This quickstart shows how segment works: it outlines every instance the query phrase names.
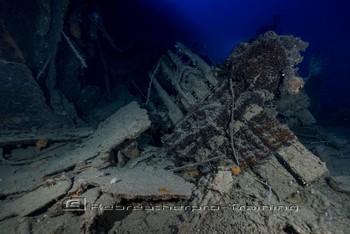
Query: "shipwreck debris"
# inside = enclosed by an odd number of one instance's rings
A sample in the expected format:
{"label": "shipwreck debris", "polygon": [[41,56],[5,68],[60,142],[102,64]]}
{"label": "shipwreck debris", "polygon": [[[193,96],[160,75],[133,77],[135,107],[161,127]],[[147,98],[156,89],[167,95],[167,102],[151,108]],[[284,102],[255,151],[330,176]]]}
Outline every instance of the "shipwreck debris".
{"label": "shipwreck debris", "polygon": [[[150,122],[146,110],[140,108],[136,102],[132,102],[121,109],[100,124],[95,132],[89,137],[81,141],[81,146],[66,151],[55,157],[44,158],[45,160],[39,161],[29,164],[29,168],[22,173],[10,172],[12,168],[8,168],[7,165],[0,165],[2,171],[6,177],[6,182],[0,189],[0,194],[6,196],[20,191],[21,192],[28,191],[36,187],[37,185],[29,183],[25,183],[25,178],[30,171],[31,168],[35,168],[39,167],[43,169],[36,172],[31,179],[36,180],[57,174],[64,171],[68,171],[72,170],[76,167],[79,172],[83,167],[88,168],[86,161],[97,158],[92,165],[98,167],[104,164],[104,161],[99,158],[109,157],[112,150],[127,139],[131,140],[136,138],[150,126]],[[19,187],[15,185],[18,184],[17,180],[24,185]],[[20,169],[19,165],[16,169]]]}
{"label": "shipwreck debris", "polygon": [[[323,162],[304,147],[286,123],[285,119],[307,125],[313,121],[305,110],[307,101],[303,95],[298,97],[305,105],[299,109],[300,116],[288,113],[288,103],[293,103],[303,85],[295,67],[302,59],[300,53],[308,45],[298,38],[290,36],[279,36],[272,32],[268,32],[252,42],[240,44],[222,66],[212,67],[179,42],[175,47],[175,52],[171,50],[161,58],[150,78],[158,95],[147,96],[148,112],[135,102],[130,103],[99,124],[96,130],[88,134],[76,144],[62,147],[61,154],[50,157],[43,157],[30,163],[26,171],[19,165],[0,165],[0,177],[4,179],[0,192],[5,209],[0,212],[0,220],[7,222],[11,219],[24,218],[23,230],[32,224],[30,218],[38,211],[45,213],[47,222],[69,217],[80,223],[80,230],[87,233],[100,229],[99,225],[105,225],[108,230],[119,230],[121,223],[130,217],[143,216],[141,222],[146,225],[153,216],[146,212],[137,214],[133,211],[124,211],[108,223],[104,219],[110,214],[100,207],[96,210],[88,209],[82,216],[62,211],[62,201],[69,198],[86,197],[89,204],[135,205],[139,203],[162,204],[169,209],[170,205],[200,209],[204,207],[219,208],[238,198],[259,206],[265,202],[273,206],[275,202],[287,203],[297,201],[301,186],[309,185],[326,175],[328,171]],[[140,135],[152,126],[150,119],[159,127],[168,130],[161,132],[163,146],[141,148]],[[191,222],[194,228],[209,216],[211,212],[182,212],[175,217],[184,225]],[[58,131],[49,135],[43,135],[47,140],[74,139],[74,132],[67,136]],[[30,141],[34,144],[38,137],[24,132],[20,140],[11,144]],[[258,218],[248,214],[249,222],[258,223],[265,217],[262,211]],[[36,196],[33,203],[16,210],[28,197]],[[72,230],[66,222],[52,231]],[[337,182],[330,185],[342,192],[349,190],[342,187]],[[43,229],[44,225],[31,225],[32,232]],[[26,178],[35,170],[32,183],[26,184]],[[239,217],[244,217],[247,213],[241,212]],[[5,139],[0,144],[9,144]]]}
{"label": "shipwreck debris", "polygon": [[[286,170],[302,185],[307,185],[327,174],[327,169],[324,163],[304,147],[287,125],[283,124],[278,120],[277,116],[280,111],[287,111],[285,107],[278,109],[274,103],[287,99],[291,102],[293,95],[298,94],[303,85],[303,80],[298,76],[296,65],[302,61],[300,51],[304,51],[308,45],[299,38],[291,36],[279,36],[272,32],[267,32],[251,42],[241,44],[235,48],[224,65],[219,72],[210,66],[181,44],[174,46],[179,54],[169,51],[167,56],[160,58],[161,68],[155,79],[165,88],[157,89],[158,83],[154,85],[169,112],[169,116],[174,125],[174,131],[163,136],[162,140],[177,167],[181,168],[187,165],[199,165],[211,158],[225,157],[235,163],[242,169],[260,164],[270,157],[277,157],[276,166],[281,167],[281,171]],[[312,122],[312,118],[305,114],[305,122]],[[181,110],[180,114],[173,118],[174,110]],[[219,164],[220,160],[210,162],[213,166]],[[182,61],[188,57],[187,64]],[[173,98],[169,99],[172,94]]]}

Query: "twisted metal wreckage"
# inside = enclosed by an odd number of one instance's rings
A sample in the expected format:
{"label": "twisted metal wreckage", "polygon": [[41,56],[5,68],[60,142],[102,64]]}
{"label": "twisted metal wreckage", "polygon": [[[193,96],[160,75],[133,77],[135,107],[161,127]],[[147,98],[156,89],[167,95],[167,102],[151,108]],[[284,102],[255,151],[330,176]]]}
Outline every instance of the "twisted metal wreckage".
{"label": "twisted metal wreckage", "polygon": [[[160,98],[168,110],[170,124],[164,124],[164,126],[173,126],[173,132],[162,137],[164,144],[176,164],[181,167],[177,170],[189,167],[193,164],[201,167],[201,171],[209,171],[204,164],[200,163],[210,161],[220,165],[224,163],[239,166],[241,171],[250,166],[267,181],[276,173],[280,173],[284,175],[283,181],[278,181],[278,187],[288,181],[295,181],[302,185],[309,184],[326,174],[327,170],[324,164],[301,144],[291,130],[277,119],[278,115],[282,116],[286,106],[293,102],[292,96],[306,96],[298,91],[303,87],[303,79],[297,75],[296,65],[303,60],[299,52],[306,49],[307,44],[299,39],[291,36],[278,36],[272,32],[268,32],[253,42],[240,44],[232,53],[224,65],[213,69],[200,58],[180,43],[175,44],[176,53],[169,51],[167,56],[161,58],[154,73],[150,78]],[[306,109],[287,116],[298,124],[308,124],[314,121],[312,116]],[[155,112],[161,108],[150,103],[150,107]],[[276,165],[274,169],[267,170],[268,164]]]}
{"label": "twisted metal wreckage", "polygon": [[[223,65],[212,68],[202,59],[178,42],[175,47],[175,52],[170,51],[159,60],[150,78],[149,94],[146,102],[149,115],[134,102],[124,107],[100,124],[95,132],[78,143],[61,145],[61,151],[49,152],[43,151],[41,156],[32,161],[21,164],[2,159],[1,171],[9,174],[0,191],[1,196],[5,202],[0,214],[0,220],[5,222],[12,217],[22,217],[19,228],[27,229],[27,223],[32,223],[32,229],[36,230],[43,227],[27,218],[35,215],[38,210],[47,210],[47,218],[52,220],[69,215],[65,222],[81,223],[79,228],[88,232],[97,227],[100,221],[95,221],[103,215],[103,211],[97,212],[87,210],[83,216],[75,216],[73,220],[69,214],[62,212],[61,202],[66,198],[81,196],[91,199],[90,203],[108,203],[119,204],[123,199],[131,202],[139,199],[158,200],[184,199],[195,205],[219,204],[220,197],[231,189],[234,180],[232,174],[238,175],[240,171],[254,172],[255,178],[280,200],[297,191],[302,186],[308,185],[327,174],[325,164],[302,145],[287,125],[281,123],[278,118],[289,124],[302,125],[314,122],[305,105],[306,95],[300,92],[304,82],[297,74],[296,65],[301,62],[302,58],[299,52],[306,48],[307,44],[298,38],[290,36],[279,36],[272,32],[268,32],[252,42],[242,43],[235,49]],[[140,152],[137,146],[137,138],[150,127],[161,132],[163,145],[157,148],[151,147]],[[46,134],[52,142],[62,140],[52,131]],[[30,164],[32,168],[41,167],[35,174],[25,169],[25,164]],[[23,179],[29,172],[33,183],[28,183]],[[37,137],[30,134],[22,137],[31,141]],[[149,95],[153,84],[158,95]],[[33,201],[27,205],[22,205],[29,197]],[[2,140],[2,145],[10,143],[7,139]],[[299,100],[302,105],[295,105],[295,100]],[[75,228],[67,224],[65,229]],[[292,112],[287,107],[295,107]],[[188,178],[184,174],[193,176]]]}

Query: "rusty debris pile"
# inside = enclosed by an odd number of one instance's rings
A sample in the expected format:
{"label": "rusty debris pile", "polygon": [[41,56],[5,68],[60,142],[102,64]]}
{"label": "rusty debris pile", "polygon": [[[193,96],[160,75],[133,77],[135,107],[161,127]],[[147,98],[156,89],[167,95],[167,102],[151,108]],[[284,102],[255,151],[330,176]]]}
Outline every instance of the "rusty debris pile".
{"label": "rusty debris pile", "polygon": [[[138,233],[182,233],[239,230],[235,233],[253,233],[258,230],[262,233],[325,233],[330,230],[336,232],[346,226],[345,220],[333,216],[344,217],[346,211],[333,211],[342,204],[324,195],[337,188],[340,200],[349,193],[349,188],[339,182],[347,179],[329,178],[330,188],[322,179],[328,175],[328,170],[324,162],[301,143],[297,135],[291,130],[314,124],[314,118],[307,108],[307,97],[302,90],[305,81],[298,75],[297,65],[302,61],[301,53],[309,46],[298,37],[277,35],[273,32],[267,32],[253,41],[238,44],[224,64],[212,67],[180,42],[160,59],[149,76],[150,81],[146,103],[141,106],[135,102],[131,102],[100,123],[96,129],[86,127],[70,128],[74,124],[53,114],[40,95],[33,96],[26,116],[18,115],[8,123],[14,127],[26,122],[35,124],[49,119],[51,128],[46,133],[43,127],[39,132],[19,132],[11,128],[2,129],[4,133],[0,138],[1,156],[0,163],[0,224],[3,231],[23,233],[85,233]],[[10,79],[10,73],[20,73],[28,88],[38,88],[33,79],[24,66],[0,60],[0,73]],[[161,146],[152,146],[149,140],[156,131],[163,141]],[[53,129],[65,120],[67,128]],[[0,117],[8,120],[3,112]],[[36,143],[36,147],[27,146]]]}
{"label": "rusty debris pile", "polygon": [[[277,36],[273,31],[263,35],[252,43],[244,43],[238,46],[230,56],[223,67],[212,69],[200,58],[189,51],[186,47],[179,43],[175,47],[176,53],[169,51],[167,56],[161,57],[159,68],[152,80],[162,102],[167,106],[169,119],[172,123],[174,129],[172,133],[164,135],[163,142],[177,167],[194,164],[199,165],[203,173],[211,170],[205,162],[211,161],[220,164],[238,165],[242,170],[248,167],[253,167],[261,161],[276,160],[282,164],[278,168],[282,171],[288,171],[292,173],[289,179],[295,178],[301,184],[309,184],[324,175],[327,171],[324,165],[301,144],[287,125],[281,123],[277,118],[279,112],[278,103],[282,100],[297,94],[303,86],[303,79],[297,75],[296,65],[302,61],[300,51],[306,50],[307,44],[298,38],[287,36]],[[309,169],[303,165],[315,165]]]}

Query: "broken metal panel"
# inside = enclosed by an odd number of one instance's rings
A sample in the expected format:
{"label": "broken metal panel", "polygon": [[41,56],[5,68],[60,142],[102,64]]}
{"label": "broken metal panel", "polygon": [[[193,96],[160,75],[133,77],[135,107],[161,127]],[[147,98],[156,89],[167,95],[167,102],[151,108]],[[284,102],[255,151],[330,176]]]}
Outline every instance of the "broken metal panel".
{"label": "broken metal panel", "polygon": [[281,201],[294,193],[299,189],[299,185],[295,179],[278,161],[276,157],[272,156],[267,159],[263,164],[258,165],[253,168],[254,172],[258,174],[262,178],[266,179],[266,184],[272,188],[279,201]]}
{"label": "broken metal panel", "polygon": [[[139,135],[150,127],[150,122],[146,110],[140,108],[136,102],[132,102],[119,110],[99,125],[97,130],[90,137],[83,139],[79,145],[77,145],[72,149],[65,150],[56,155],[55,153],[49,154],[45,159],[35,163],[27,162],[34,168],[39,167],[43,170],[39,170],[32,176],[32,180],[37,180],[33,183],[26,183],[27,172],[18,173],[14,173],[10,170],[6,170],[7,165],[1,165],[1,171],[0,175],[2,178],[6,178],[6,182],[0,188],[0,195],[5,196],[17,192],[22,192],[22,188],[29,190],[37,186],[36,182],[42,177],[50,176],[74,168],[79,169],[79,167],[85,168],[87,162],[85,161],[98,157],[99,163],[96,167],[107,164],[104,160],[105,157],[109,157],[113,149],[118,146],[126,140],[136,139]],[[21,187],[17,187],[16,184],[25,184]],[[5,164],[7,162],[0,162]]]}
{"label": "broken metal panel", "polygon": [[2,205],[2,209],[0,211],[0,221],[11,216],[19,216],[23,217],[29,215],[34,212],[38,210],[43,208],[51,202],[52,202],[68,192],[72,182],[67,179],[60,179],[51,184],[47,186],[49,187],[42,186],[33,191],[29,192],[17,199],[14,199]]}
{"label": "broken metal panel", "polygon": [[328,170],[323,162],[304,147],[301,143],[297,141],[293,141],[290,146],[283,147],[277,150],[278,157],[285,165],[287,169],[291,171],[291,173],[297,177],[304,185],[308,185],[314,181],[328,174]]}
{"label": "broken metal panel", "polygon": [[90,137],[83,141],[83,146],[65,154],[63,158],[57,158],[52,162],[48,164],[46,170],[48,170],[47,174],[57,172],[76,165],[77,163],[99,156],[100,158],[109,156],[110,152],[125,140],[136,139],[139,135],[150,127],[150,122],[146,110],[140,108],[136,102],[132,102],[119,110],[114,114],[104,121],[100,123],[96,131]]}
{"label": "broken metal panel", "polygon": [[[159,200],[180,199],[190,199],[192,194],[192,189],[194,188],[194,184],[187,182],[182,178],[169,171],[159,168],[139,166],[139,167],[115,170],[114,168],[101,171],[109,176],[95,177],[87,180],[95,184],[100,184],[102,192],[109,194],[116,198],[133,199]],[[117,179],[116,183],[111,183],[113,177]]]}

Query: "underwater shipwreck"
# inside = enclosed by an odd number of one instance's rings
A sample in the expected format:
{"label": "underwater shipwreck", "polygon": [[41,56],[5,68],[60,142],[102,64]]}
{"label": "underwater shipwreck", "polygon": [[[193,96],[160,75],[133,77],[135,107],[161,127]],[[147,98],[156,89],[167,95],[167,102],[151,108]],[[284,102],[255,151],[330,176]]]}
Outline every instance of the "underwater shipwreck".
{"label": "underwater shipwreck", "polygon": [[[309,45],[300,38],[269,31],[250,41],[242,42],[235,47],[224,63],[213,65],[178,41],[148,69],[147,81],[142,87],[131,80],[129,86],[143,95],[143,99],[120,99],[116,94],[109,105],[96,105],[103,92],[113,93],[113,84],[107,72],[106,57],[98,44],[92,45],[98,34],[112,47],[117,47],[95,14],[87,19],[89,27],[80,28],[74,12],[65,17],[69,1],[48,2],[38,6],[39,20],[28,29],[35,34],[23,40],[14,37],[24,32],[24,26],[15,25],[16,20],[7,15],[5,6],[0,19],[0,96],[0,233],[208,233],[233,231],[238,233],[348,233],[350,183],[349,176],[329,173],[329,155],[344,157],[349,153],[349,143],[328,134],[318,127],[309,107],[309,98],[303,90],[306,81],[298,74],[298,66],[303,60],[302,54]],[[103,89],[92,85],[84,85],[83,71],[94,64],[93,56],[100,62]],[[87,30],[96,37],[83,42],[82,30]],[[122,87],[115,92],[127,95],[127,88]]]}

